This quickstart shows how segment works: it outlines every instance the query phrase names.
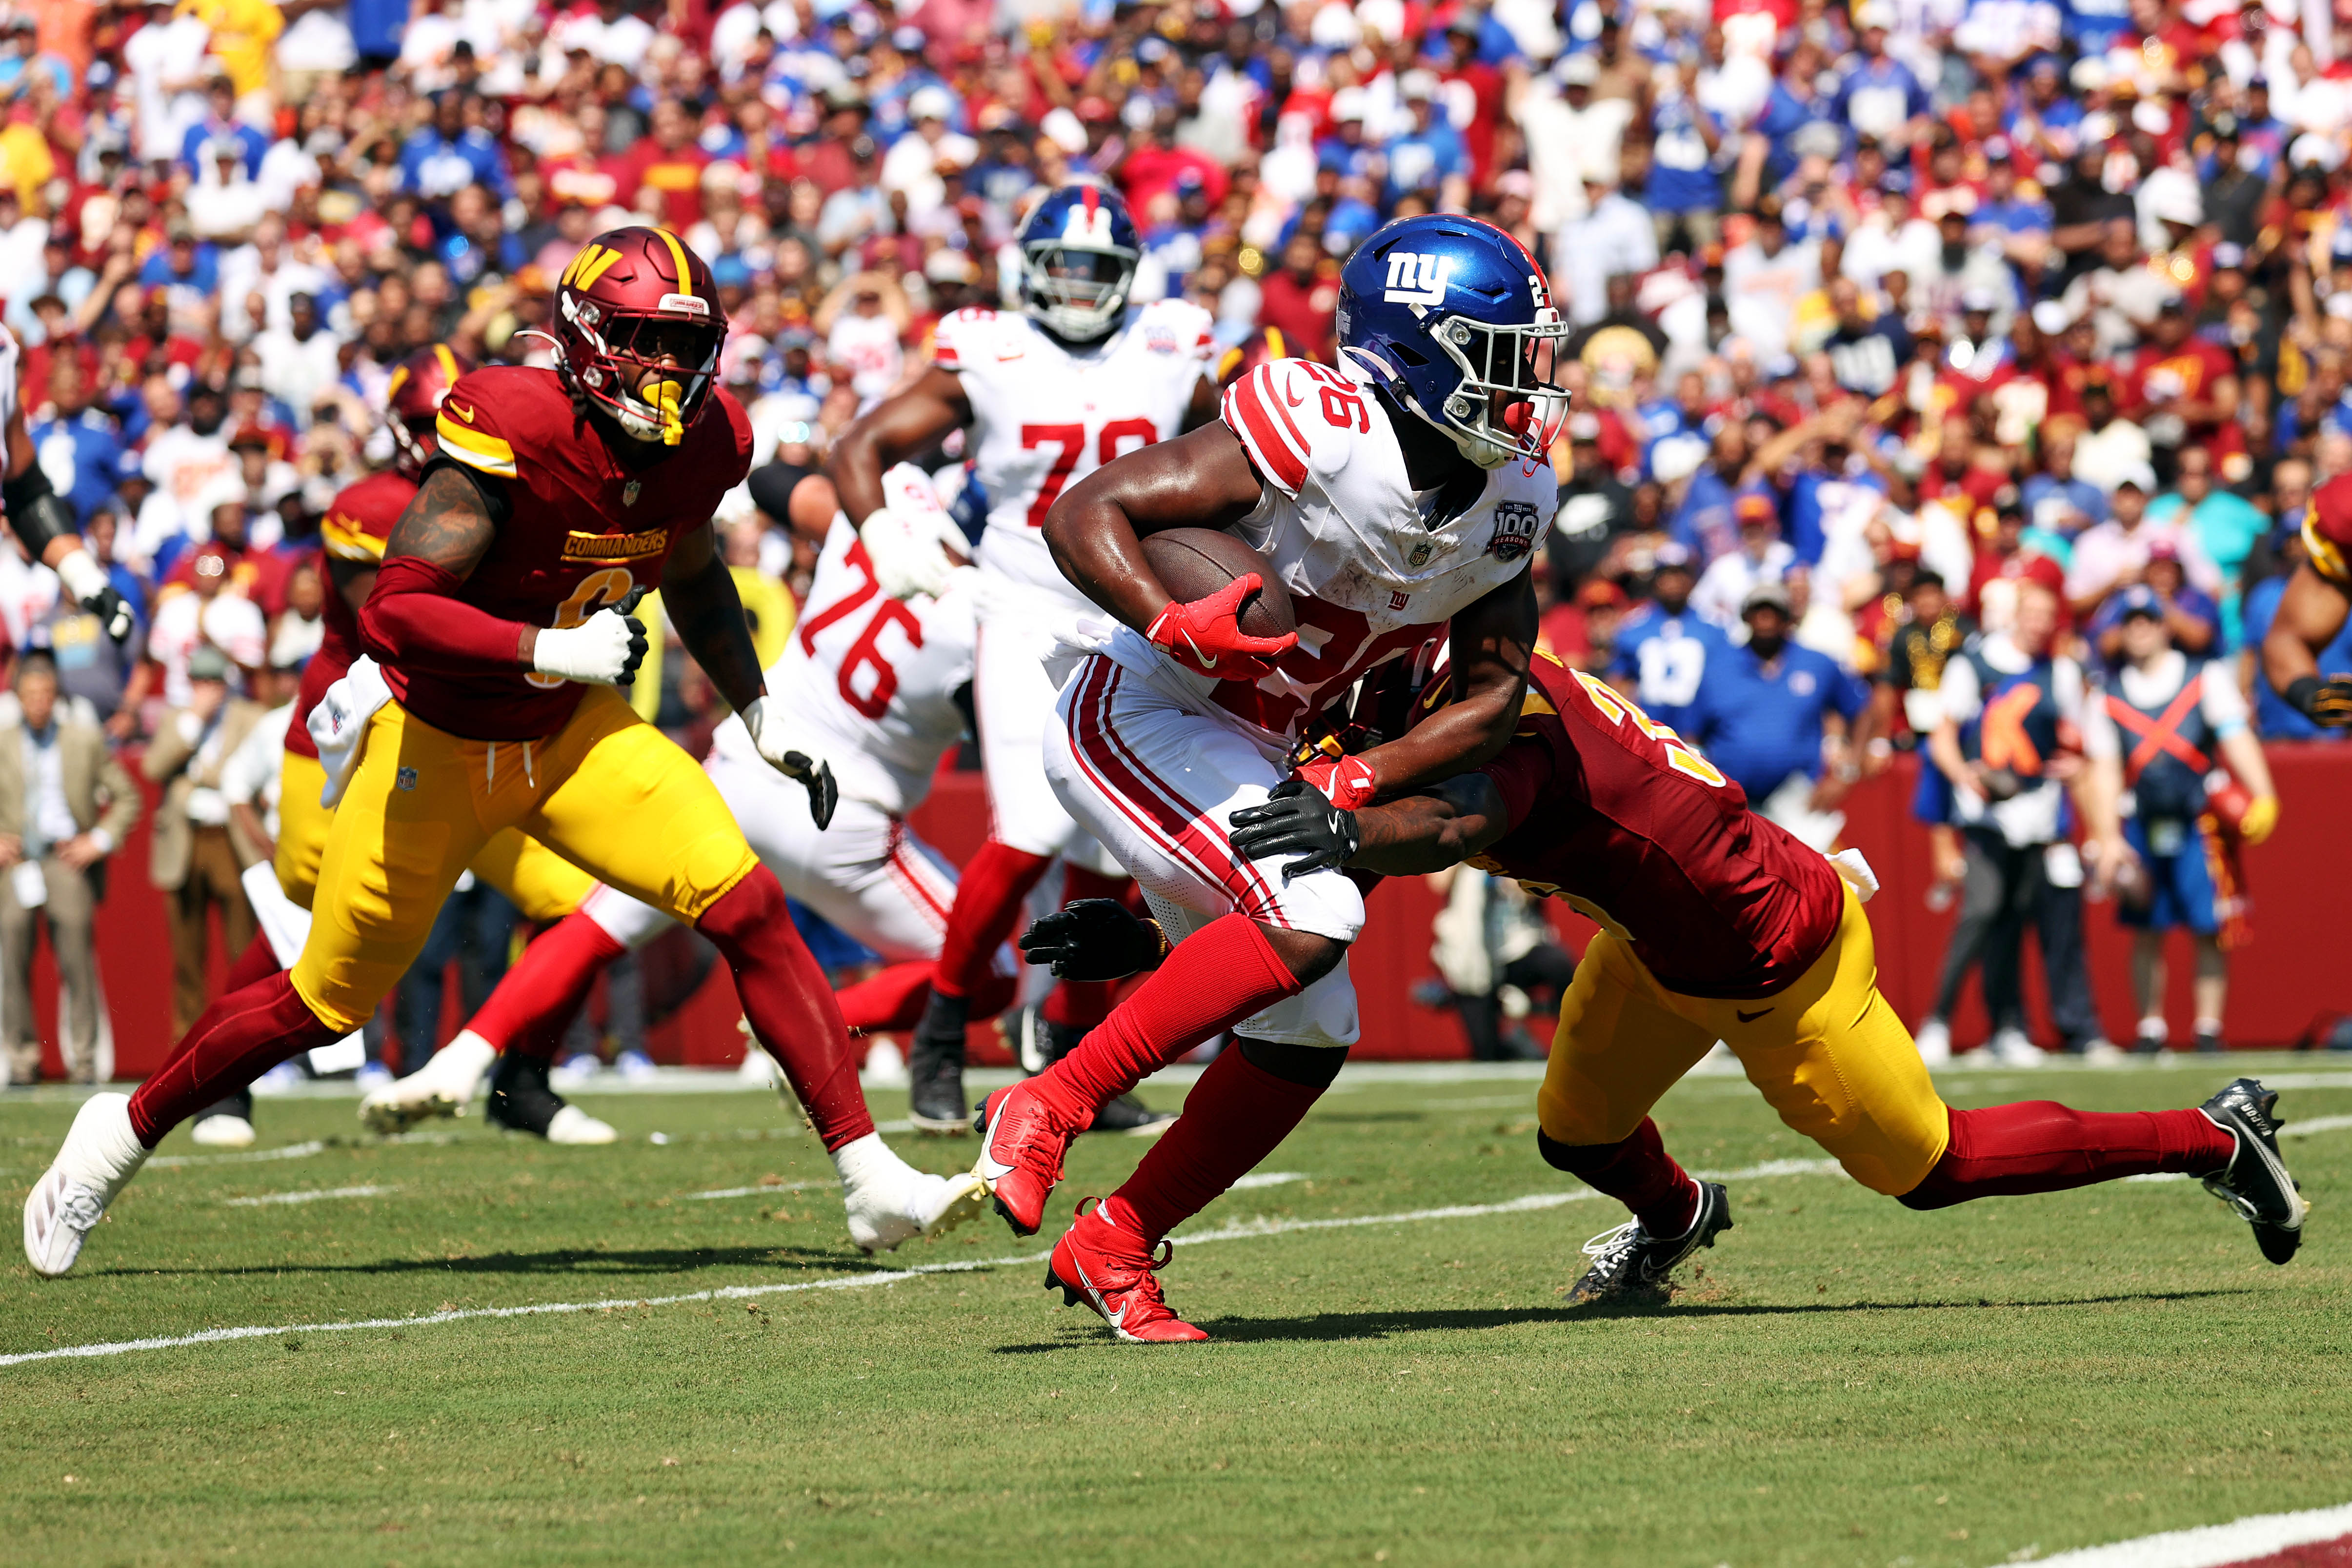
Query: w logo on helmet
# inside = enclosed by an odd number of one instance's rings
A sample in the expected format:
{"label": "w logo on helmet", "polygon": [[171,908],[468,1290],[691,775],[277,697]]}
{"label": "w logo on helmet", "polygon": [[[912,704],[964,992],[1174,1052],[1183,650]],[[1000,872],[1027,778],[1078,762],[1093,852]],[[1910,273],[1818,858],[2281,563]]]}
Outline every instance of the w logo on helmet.
{"label": "w logo on helmet", "polygon": [[1398,251],[1389,254],[1383,299],[1387,302],[1434,308],[1444,303],[1452,270],[1451,258]]}

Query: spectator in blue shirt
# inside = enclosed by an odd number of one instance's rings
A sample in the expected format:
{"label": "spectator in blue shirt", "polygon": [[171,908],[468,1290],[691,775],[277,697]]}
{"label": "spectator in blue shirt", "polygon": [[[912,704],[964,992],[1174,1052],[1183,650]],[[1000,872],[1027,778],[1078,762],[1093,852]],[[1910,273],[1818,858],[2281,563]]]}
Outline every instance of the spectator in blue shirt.
{"label": "spectator in blue shirt", "polygon": [[1678,247],[1692,255],[1719,238],[1724,193],[1717,162],[1724,142],[1721,119],[1699,103],[1696,91],[1699,62],[1694,56],[1679,63],[1675,86],[1658,91],[1651,115],[1653,142],[1649,171],[1639,196],[1657,225],[1660,248]]}
{"label": "spectator in blue shirt", "polygon": [[1743,788],[1752,807],[1825,851],[1843,822],[1834,809],[1857,773],[1848,764],[1836,776],[1823,782],[1824,741],[1830,715],[1836,715],[1842,733],[1869,705],[1868,687],[1827,655],[1788,640],[1795,621],[1789,588],[1777,581],[1752,587],[1742,602],[1741,616],[1749,634],[1748,643],[1708,660],[1698,688],[1690,730],[1685,731],[1716,766]]}
{"label": "spectator in blue shirt", "polygon": [[178,162],[191,175],[200,179],[214,140],[235,142],[242,148],[247,178],[258,178],[262,162],[270,146],[272,139],[253,126],[240,122],[235,116],[236,94],[231,83],[226,76],[215,78],[206,88],[207,113],[184,135]]}
{"label": "spectator in blue shirt", "polygon": [[1413,116],[1414,128],[1388,142],[1387,198],[1391,205],[1406,194],[1425,193],[1444,207],[1444,186],[1447,181],[1469,176],[1472,163],[1461,136],[1448,121],[1436,117],[1434,100],[1437,84],[1434,75],[1422,69],[1406,72],[1400,85],[1401,95]]}
{"label": "spectator in blue shirt", "polygon": [[1887,53],[1887,35],[1895,19],[1892,0],[1868,0],[1853,8],[1853,16],[1859,29],[1859,59],[1839,81],[1833,100],[1833,114],[1856,134],[1895,147],[1912,142],[1925,131],[1931,108],[1929,94],[1908,67]]}
{"label": "spectator in blue shirt", "polygon": [[1636,700],[1654,720],[1681,731],[1689,722],[1707,668],[1732,652],[1727,634],[1688,609],[1688,601],[1696,581],[1691,552],[1682,544],[1668,542],[1656,550],[1651,600],[1638,606],[1620,623],[1610,673],[1613,684]]}
{"label": "spectator in blue shirt", "polygon": [[514,194],[507,156],[496,138],[479,124],[467,125],[467,106],[480,100],[450,91],[436,102],[432,121],[411,134],[400,153],[403,188],[428,197],[446,197],[471,184],[486,184],[503,201]]}
{"label": "spectator in blue shirt", "polygon": [[137,276],[142,288],[166,289],[171,314],[175,321],[194,315],[218,296],[218,250],[211,242],[199,241],[184,217],[173,217],[167,225],[165,245],[149,255]]}
{"label": "spectator in blue shirt", "polygon": [[54,489],[68,500],[81,524],[87,526],[94,513],[115,496],[117,469],[124,447],[110,418],[92,405],[92,395],[77,355],[60,354],[53,361],[47,387],[49,409],[45,416],[30,424],[27,432],[37,459]]}

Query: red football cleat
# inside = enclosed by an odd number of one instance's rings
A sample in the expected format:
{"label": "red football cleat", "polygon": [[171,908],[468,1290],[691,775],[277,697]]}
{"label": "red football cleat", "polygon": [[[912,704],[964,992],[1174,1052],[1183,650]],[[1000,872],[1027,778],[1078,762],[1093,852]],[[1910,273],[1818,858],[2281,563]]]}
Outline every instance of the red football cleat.
{"label": "red football cleat", "polygon": [[[1177,1318],[1165,1302],[1157,1274],[1172,1256],[1172,1244],[1163,1240],[1156,1252],[1143,1248],[1140,1238],[1116,1226],[1104,1216],[1098,1199],[1081,1200],[1078,1218],[1053,1249],[1045,1287],[1063,1289],[1066,1305],[1087,1304],[1101,1316],[1119,1341],[1134,1343],[1192,1342],[1210,1339],[1203,1331]],[[1097,1205],[1091,1214],[1085,1212],[1089,1202]]]}
{"label": "red football cleat", "polygon": [[1028,1237],[1039,1231],[1047,1198],[1063,1176],[1063,1159],[1078,1129],[1066,1126],[1028,1081],[992,1092],[986,1099],[977,1120],[982,1144],[973,1171],[990,1189],[996,1208],[1018,1236]]}

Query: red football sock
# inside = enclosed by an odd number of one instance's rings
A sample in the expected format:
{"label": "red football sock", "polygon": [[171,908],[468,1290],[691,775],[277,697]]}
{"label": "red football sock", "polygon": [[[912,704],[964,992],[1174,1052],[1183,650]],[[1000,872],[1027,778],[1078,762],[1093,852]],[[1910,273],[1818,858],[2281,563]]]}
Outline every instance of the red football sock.
{"label": "red football sock", "polygon": [[1051,857],[1029,855],[991,838],[961,871],[932,984],[938,991],[953,997],[968,997],[982,988],[991,975],[996,952],[1011,935],[1024,900],[1051,866]]}
{"label": "red football sock", "polygon": [[705,911],[696,925],[730,963],[737,989],[754,1035],[777,1060],[828,1152],[876,1131],[856,1078],[861,1053],[853,1048],[825,976],[792,923],[782,888],[772,872],[758,866]]}
{"label": "red football sock", "polygon": [[1096,1110],[1206,1039],[1304,988],[1283,963],[1255,922],[1237,913],[1217,919],[1178,945],[1163,963],[1069,1054],[1029,1082],[1072,1124],[1087,1126]]}
{"label": "red football sock", "polygon": [[1219,1196],[1275,1151],[1325,1090],[1323,1087],[1301,1084],[1274,1076],[1248,1061],[1239,1047],[1222,1051],[1189,1092],[1181,1117],[1149,1150],[1130,1177],[1104,1205],[1107,1218],[1142,1236],[1149,1247]]}
{"label": "red football sock", "polygon": [[1653,1120],[1645,1116],[1637,1129],[1625,1139],[1612,1144],[1569,1145],[1540,1136],[1539,1150],[1547,1163],[1623,1204],[1654,1237],[1679,1237],[1690,1229],[1699,1198],[1698,1185],[1664,1150],[1661,1134]]}
{"label": "red football sock", "polygon": [[585,1001],[600,971],[626,949],[585,913],[574,912],[546,930],[528,946],[465,1027],[501,1051],[516,1045],[524,1056],[552,1057],[562,1032]]}
{"label": "red football sock", "polygon": [[[1086,1031],[1095,1028],[1108,1017],[1116,1001],[1119,982],[1085,982],[1064,980],[1048,995],[1040,1009],[1046,1022]],[[1130,879],[1108,877],[1086,868],[1065,865],[1064,900],[1066,904],[1087,899],[1106,899],[1123,901],[1123,896],[1134,884]]]}
{"label": "red football sock", "polygon": [[222,992],[223,995],[232,994],[278,972],[282,967],[267,935],[257,933],[228,970]]}
{"label": "red football sock", "polygon": [[913,960],[888,966],[867,979],[845,987],[834,993],[846,1028],[860,1033],[910,1031],[920,1020],[928,999],[934,964],[931,961]]}
{"label": "red football sock", "polygon": [[331,1044],[344,1033],[320,1021],[294,990],[289,974],[281,972],[224,996],[199,1016],[171,1062],[131,1094],[128,1109],[133,1129],[142,1144],[152,1150],[173,1127],[202,1109],[247,1086],[267,1070],[301,1051]]}
{"label": "red football sock", "polygon": [[2052,1101],[2029,1101],[1974,1110],[1949,1110],[1950,1137],[1947,1150],[1924,1181],[1898,1200],[1915,1209],[1934,1209],[1985,1196],[2059,1191],[2137,1174],[2175,1173],[2201,1175],[2225,1167],[2235,1153],[2235,1139],[2195,1109],[2129,1113],[2085,1113]]}

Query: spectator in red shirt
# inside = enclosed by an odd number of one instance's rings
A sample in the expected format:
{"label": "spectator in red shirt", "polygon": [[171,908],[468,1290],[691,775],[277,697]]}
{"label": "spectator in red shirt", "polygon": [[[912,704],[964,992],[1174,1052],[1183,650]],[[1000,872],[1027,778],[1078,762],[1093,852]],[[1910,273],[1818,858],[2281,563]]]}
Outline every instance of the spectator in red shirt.
{"label": "spectator in red shirt", "polygon": [[1293,236],[1284,248],[1281,268],[1261,281],[1262,300],[1258,325],[1278,329],[1301,355],[1329,363],[1334,354],[1333,326],[1339,289],[1336,276],[1324,276],[1320,269],[1321,251],[1313,237],[1302,231]]}
{"label": "spectator in red shirt", "polygon": [[701,174],[711,155],[695,142],[692,120],[677,101],[665,100],[654,105],[649,134],[606,167],[616,183],[615,200],[637,211],[639,191],[648,185],[662,194],[661,223],[675,231],[681,231],[702,220]]}
{"label": "spectator in red shirt", "polygon": [[2055,559],[2026,545],[2023,540],[2027,521],[2026,511],[2015,488],[2001,490],[1993,503],[1995,520],[1991,536],[1979,542],[1962,609],[1988,630],[2004,630],[2013,624],[2018,585],[2028,581],[2048,587],[2056,602],[2062,632],[2068,621],[2064,593],[2065,571]]}
{"label": "spectator in red shirt", "polygon": [[2245,449],[2237,417],[2241,390],[2235,358],[2219,344],[2193,333],[2188,302],[2177,296],[2162,303],[2147,342],[2134,356],[2125,383],[2125,412],[2146,430],[2156,447],[2201,446],[2220,458]]}

